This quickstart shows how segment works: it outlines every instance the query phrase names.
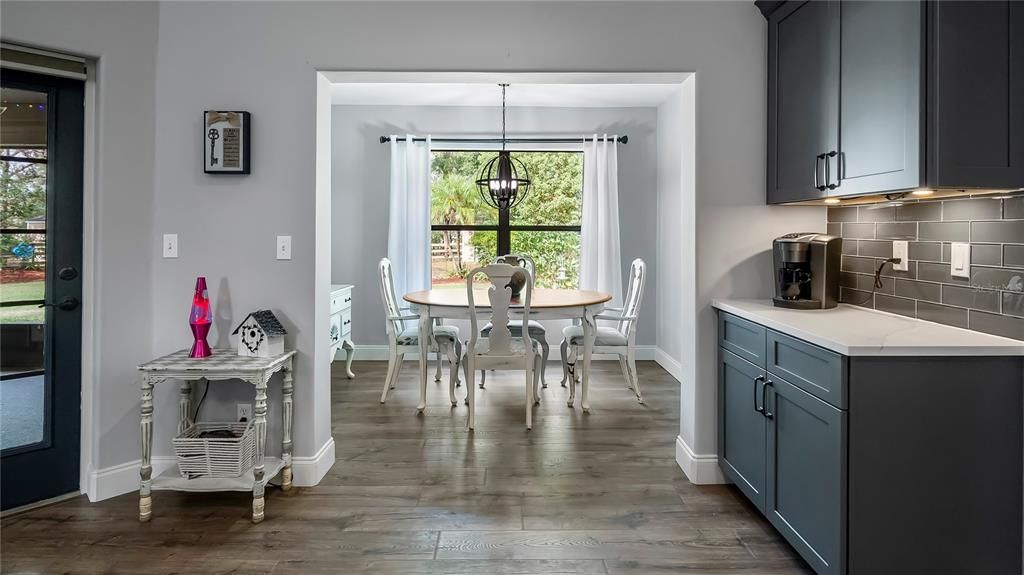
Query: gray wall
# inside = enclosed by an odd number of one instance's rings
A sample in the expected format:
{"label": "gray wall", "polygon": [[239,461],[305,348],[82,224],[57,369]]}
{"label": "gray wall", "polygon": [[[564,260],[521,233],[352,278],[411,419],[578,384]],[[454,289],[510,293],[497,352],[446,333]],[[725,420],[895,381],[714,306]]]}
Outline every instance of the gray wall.
{"label": "gray wall", "polygon": [[[189,343],[183,324],[193,275],[206,272],[217,298],[230,291],[232,319],[260,305],[278,310],[292,335],[286,343],[299,351],[296,372],[295,456],[311,457],[331,435],[328,365],[313,358],[327,334],[315,331],[316,318],[328,315],[328,302],[315,298],[315,70],[596,71],[696,71],[696,197],[683,199],[696,220],[695,241],[680,250],[694,250],[696,342],[684,347],[681,363],[691,388],[684,388],[683,400],[693,406],[695,418],[681,422],[681,433],[698,456],[715,452],[715,325],[712,298],[771,294],[770,269],[765,254],[774,236],[823,224],[823,210],[764,206],[765,142],[765,21],[750,2],[515,2],[360,2],[160,3],[155,23],[152,5],[6,1],[0,31],[5,39],[100,57],[100,100],[96,213],[87,216],[99,243],[97,336],[102,404],[98,426],[101,456],[92,462],[93,468],[138,460],[135,364]],[[252,176],[210,178],[201,174],[200,111],[219,108],[250,110],[253,114]],[[179,260],[159,258],[160,233],[181,233]],[[273,260],[274,235],[293,235],[293,261]],[[162,420],[156,434],[157,448],[165,453],[173,422]],[[495,37],[490,23],[498,21],[518,34]],[[158,396],[158,410],[173,419],[173,406]],[[220,319],[214,340],[219,342],[227,319]],[[206,401],[224,403],[216,391]]]}
{"label": "gray wall", "polygon": [[[376,265],[387,249],[390,146],[379,144],[380,135],[409,133],[453,136],[494,135],[492,129],[500,120],[500,109],[489,107],[393,106],[334,106],[332,112],[333,170],[338,176],[333,179],[333,254],[332,277],[334,283],[356,284],[359,305],[353,309],[353,336],[358,345],[386,345],[382,305],[378,290]],[[656,342],[655,326],[657,301],[656,288],[656,227],[649,224],[657,219],[657,158],[656,112],[654,108],[539,108],[509,108],[508,123],[516,135],[549,136],[599,133],[629,134],[629,143],[618,147],[621,237],[624,278],[632,258],[640,257],[648,261],[650,276],[639,323],[638,344],[653,346]],[[559,322],[551,322],[548,339],[556,345],[561,340]]]}
{"label": "gray wall", "polygon": [[[986,197],[909,203],[899,206],[832,207],[828,209],[829,233],[843,236],[842,301],[893,313],[1018,339],[1024,339],[1024,194],[1007,199]],[[893,272],[888,264],[883,273],[883,287],[872,293],[875,270],[884,259],[892,256],[892,240],[909,240],[909,271]],[[971,242],[970,279],[950,276],[950,242]]]}

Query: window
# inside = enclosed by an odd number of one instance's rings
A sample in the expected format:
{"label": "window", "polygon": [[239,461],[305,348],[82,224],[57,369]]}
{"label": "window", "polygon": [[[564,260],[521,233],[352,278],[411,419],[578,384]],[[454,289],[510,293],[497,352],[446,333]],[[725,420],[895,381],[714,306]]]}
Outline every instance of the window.
{"label": "window", "polygon": [[432,155],[431,213],[432,233],[431,250],[433,288],[463,287],[466,274],[474,267],[491,262],[496,256],[499,234],[508,234],[512,252],[530,255],[537,264],[536,286],[547,288],[576,288],[579,281],[580,237],[582,206],[583,153],[571,151],[535,151],[514,153],[527,167],[532,184],[527,198],[510,212],[509,225],[499,225],[498,211],[482,200],[475,183],[483,167],[495,154],[496,150],[434,150]]}

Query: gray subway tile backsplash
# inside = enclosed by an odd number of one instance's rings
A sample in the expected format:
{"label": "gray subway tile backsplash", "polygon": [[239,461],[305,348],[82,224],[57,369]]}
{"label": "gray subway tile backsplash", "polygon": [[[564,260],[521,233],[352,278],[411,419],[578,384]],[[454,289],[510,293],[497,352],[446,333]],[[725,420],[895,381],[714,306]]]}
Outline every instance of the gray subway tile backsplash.
{"label": "gray subway tile backsplash", "polygon": [[965,242],[970,240],[970,224],[967,222],[921,222],[919,225],[919,240],[924,241],[930,241]]}
{"label": "gray subway tile backsplash", "polygon": [[918,224],[914,222],[900,222],[898,223],[881,223],[875,224],[876,228],[876,233],[875,237],[879,239],[902,240],[918,240]]}
{"label": "gray subway tile backsplash", "polygon": [[978,242],[1011,243],[1020,243],[1024,237],[1024,220],[1014,220],[1012,221],[980,221],[972,222],[971,227],[971,241]]}
{"label": "gray subway tile backsplash", "polygon": [[997,220],[1001,218],[1002,205],[1000,200],[994,200],[990,198],[975,198],[977,199],[955,200],[942,202],[942,221],[949,221],[962,220],[966,221],[983,220]]}
{"label": "gray subway tile backsplash", "polygon": [[[931,321],[1024,340],[1024,192],[1005,199],[985,197],[912,202],[897,206],[849,206],[828,208],[828,232],[844,238],[841,281],[841,295],[844,302]],[[889,264],[882,269],[882,289],[874,289],[874,275],[879,265],[892,255],[892,240],[909,240],[909,271],[896,273]],[[971,278],[953,277],[950,273],[951,242],[971,242]]]}

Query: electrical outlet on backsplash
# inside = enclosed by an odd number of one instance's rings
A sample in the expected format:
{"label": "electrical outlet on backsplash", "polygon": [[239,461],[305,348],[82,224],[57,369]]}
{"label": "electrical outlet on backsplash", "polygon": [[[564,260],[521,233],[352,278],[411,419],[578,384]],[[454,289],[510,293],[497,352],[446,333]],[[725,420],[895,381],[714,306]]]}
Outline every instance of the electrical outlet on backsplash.
{"label": "electrical outlet on backsplash", "polygon": [[[903,315],[1007,337],[1024,340],[1024,193],[1000,196],[982,196],[959,199],[900,201],[868,205],[829,207],[827,211],[827,232],[844,238],[841,268],[841,301]],[[880,263],[893,256],[893,241],[908,241],[909,260],[906,271],[893,271],[889,265],[882,271],[883,287],[872,292],[875,271]],[[950,270],[952,243],[970,243],[970,277],[953,276]]]}

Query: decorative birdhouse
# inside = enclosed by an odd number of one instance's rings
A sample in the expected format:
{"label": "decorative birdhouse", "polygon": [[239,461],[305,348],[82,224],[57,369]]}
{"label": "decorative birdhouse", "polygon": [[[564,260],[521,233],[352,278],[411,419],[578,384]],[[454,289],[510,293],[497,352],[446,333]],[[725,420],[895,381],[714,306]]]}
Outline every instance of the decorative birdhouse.
{"label": "decorative birdhouse", "polygon": [[270,357],[284,353],[284,336],[287,332],[273,313],[269,310],[259,310],[249,314],[234,331],[231,335],[239,335],[238,348],[238,355],[250,357]]}

